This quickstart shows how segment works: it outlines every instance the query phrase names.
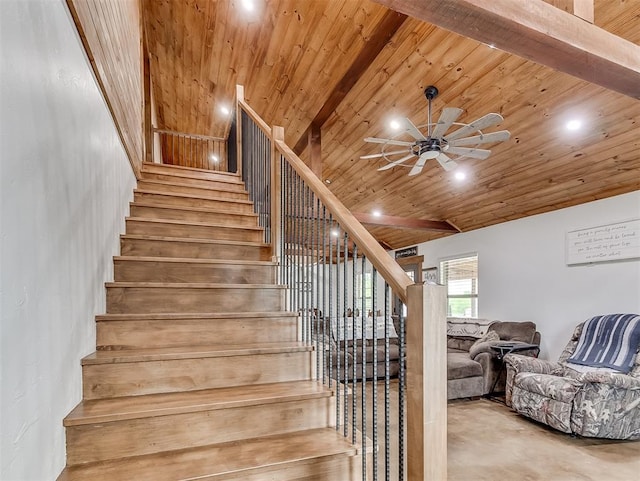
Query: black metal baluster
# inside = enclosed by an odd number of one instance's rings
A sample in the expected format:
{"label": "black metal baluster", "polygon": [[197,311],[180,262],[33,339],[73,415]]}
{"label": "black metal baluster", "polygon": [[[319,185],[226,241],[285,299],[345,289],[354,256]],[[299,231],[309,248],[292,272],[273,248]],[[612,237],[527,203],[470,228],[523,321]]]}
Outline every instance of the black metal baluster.
{"label": "black metal baluster", "polygon": [[405,418],[404,420],[405,410],[404,404],[405,396],[405,317],[401,311],[400,316],[399,350],[400,363],[399,368],[399,386],[398,390],[399,414],[399,426],[398,430],[399,436],[399,481],[404,481],[404,430]]}
{"label": "black metal baluster", "polygon": [[[348,268],[349,264],[348,239],[348,235],[346,231],[344,233],[344,243],[343,250],[344,254],[343,285],[343,305],[344,341],[344,372],[343,377],[344,391],[343,408],[344,424],[343,422],[344,431],[343,436],[348,437],[348,419],[347,394],[349,383],[348,348],[347,338],[348,336],[347,328],[348,284]],[[340,402],[339,398],[337,401]]]}
{"label": "black metal baluster", "polygon": [[357,245],[354,244],[353,253],[352,287],[352,321],[351,350],[353,359],[352,384],[351,394],[352,398],[352,444],[354,444],[358,441],[356,437],[357,429],[357,370],[356,327],[357,318],[356,317],[356,285],[357,273],[356,264],[358,256],[357,249]]}
{"label": "black metal baluster", "polygon": [[366,258],[363,254],[362,263],[362,302],[361,323],[362,367],[361,394],[361,408],[362,426],[361,430],[362,446],[362,476],[363,481],[366,481],[366,476],[367,472],[366,467],[366,438],[367,428],[366,403],[366,365],[367,361],[366,350],[364,347],[366,341],[365,337],[366,333],[366,295],[365,286]]}
{"label": "black metal baluster", "polygon": [[[333,287],[332,275],[333,251],[332,242],[329,238],[329,252],[328,285],[328,292],[329,320],[331,340],[330,345],[333,345],[335,339],[333,321],[332,323],[333,315],[332,295]],[[331,387],[333,374],[333,352],[329,357],[329,387]],[[332,215],[330,212],[329,217],[329,225],[332,229],[333,221]],[[338,347],[336,342],[335,350],[337,358],[338,352]]]}
{"label": "black metal baluster", "polygon": [[390,318],[389,313],[389,308],[390,286],[385,281],[384,315],[385,323],[385,348],[384,352],[385,360],[385,389],[384,396],[385,412],[384,416],[385,422],[385,481],[390,481],[390,341],[389,337],[390,327],[388,324]]}
{"label": "black metal baluster", "polygon": [[373,343],[372,362],[372,433],[373,455],[372,463],[373,475],[373,481],[377,481],[378,455],[377,414],[377,360],[377,319],[376,315],[377,299],[377,270],[372,266],[372,338]]}
{"label": "black metal baluster", "polygon": [[338,349],[336,360],[336,386],[337,390],[336,405],[336,429],[340,431],[341,420],[340,417],[340,409],[341,389],[344,385],[344,379],[340,379],[342,374],[341,367],[343,354],[346,350],[346,344],[343,342],[341,346],[341,331],[345,331],[341,323],[344,325],[344,318],[340,316],[340,305],[341,283],[340,268],[341,270],[341,248],[338,233],[338,227],[334,225],[332,232],[332,238],[335,237],[336,251],[336,283],[335,287],[336,293],[336,338]]}
{"label": "black metal baluster", "polygon": [[[322,228],[322,273],[322,299],[323,321],[323,384],[327,384],[327,375],[330,377],[330,371],[327,373],[327,365],[330,361],[331,353],[331,340],[329,331],[327,325],[328,320],[327,299],[327,294],[326,290],[327,282],[327,274],[326,270],[327,260],[327,225],[326,208],[323,204],[322,209],[323,213]],[[328,342],[328,347],[324,344]],[[330,386],[330,379],[328,382]]]}

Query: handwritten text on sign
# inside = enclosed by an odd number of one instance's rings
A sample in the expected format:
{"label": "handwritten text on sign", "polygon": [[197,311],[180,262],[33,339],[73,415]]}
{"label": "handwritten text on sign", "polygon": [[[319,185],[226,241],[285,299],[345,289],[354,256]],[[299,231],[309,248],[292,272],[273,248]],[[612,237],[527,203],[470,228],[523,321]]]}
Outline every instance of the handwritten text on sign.
{"label": "handwritten text on sign", "polygon": [[568,265],[577,264],[640,258],[640,219],[568,232],[566,236],[566,255]]}

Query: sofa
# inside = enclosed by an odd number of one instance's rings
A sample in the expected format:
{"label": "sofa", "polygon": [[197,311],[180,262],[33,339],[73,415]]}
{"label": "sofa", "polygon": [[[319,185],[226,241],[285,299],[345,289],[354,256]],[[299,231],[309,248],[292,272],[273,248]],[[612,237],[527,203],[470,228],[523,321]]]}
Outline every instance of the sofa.
{"label": "sofa", "polygon": [[[495,392],[501,392],[505,390],[505,375],[503,361],[499,358],[498,352],[491,347],[506,342],[517,344],[540,344],[540,333],[536,331],[536,324],[530,321],[519,322],[515,321],[496,321],[484,319],[458,318],[447,318],[447,396],[448,400],[463,398],[483,396]],[[537,356],[539,349],[529,349],[520,352],[526,356]]]}
{"label": "sofa", "polygon": [[[364,376],[366,379],[381,378],[385,376],[385,348],[384,329],[386,324],[389,334],[389,377],[397,377],[400,367],[400,347],[396,327],[397,319],[389,319],[385,324],[384,317],[376,317],[377,333],[373,333],[373,316],[363,318],[347,316],[343,318],[326,321],[330,335],[325,337],[325,349],[329,351],[329,355],[325,356],[325,372],[330,372],[332,378],[341,380],[345,379],[353,379],[354,362],[356,374],[355,378],[359,380],[363,378],[363,364],[365,364]],[[353,326],[355,322],[355,340],[353,336]],[[348,372],[344,374],[345,360]],[[376,359],[375,369],[373,362],[375,353]],[[364,333],[362,327],[363,321],[365,326]],[[340,364],[338,373],[338,363]]]}
{"label": "sofa", "polygon": [[[588,437],[631,440],[640,438],[640,316],[631,313],[593,317],[577,326],[557,362],[534,359],[513,354],[507,354],[504,359],[507,371],[506,403],[518,413],[566,433]],[[636,322],[635,335],[619,335],[620,342],[607,340],[607,331],[603,328],[597,333],[593,333],[590,341],[585,341],[581,336],[589,337],[589,329],[585,329],[585,323],[603,327],[606,317],[608,322],[622,319],[626,322]],[[604,361],[606,350],[610,346],[623,346],[628,341],[628,346],[615,352],[615,360],[619,359],[618,351],[626,354],[626,368],[616,367]],[[578,358],[582,347],[587,354],[595,359],[601,355],[600,362],[586,362]]]}

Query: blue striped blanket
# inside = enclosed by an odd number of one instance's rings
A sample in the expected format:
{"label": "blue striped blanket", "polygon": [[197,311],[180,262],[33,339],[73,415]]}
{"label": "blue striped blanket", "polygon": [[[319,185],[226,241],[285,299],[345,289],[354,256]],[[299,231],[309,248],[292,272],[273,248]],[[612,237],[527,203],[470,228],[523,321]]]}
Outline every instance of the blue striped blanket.
{"label": "blue striped blanket", "polygon": [[574,354],[569,358],[568,362],[581,365],[596,367],[606,367],[627,373],[633,368],[635,356],[640,346],[640,315],[634,314],[615,314],[593,317],[585,322]]}

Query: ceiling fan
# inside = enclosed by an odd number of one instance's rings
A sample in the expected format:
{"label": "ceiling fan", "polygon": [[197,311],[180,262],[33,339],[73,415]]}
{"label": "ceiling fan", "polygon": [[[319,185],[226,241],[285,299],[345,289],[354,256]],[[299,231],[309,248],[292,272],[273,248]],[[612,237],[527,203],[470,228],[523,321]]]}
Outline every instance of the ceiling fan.
{"label": "ceiling fan", "polygon": [[[482,130],[495,125],[503,121],[503,117],[496,113],[490,113],[468,124],[455,122],[464,110],[457,108],[444,108],[437,122],[431,123],[431,111],[432,101],[439,93],[435,86],[429,86],[423,91],[428,101],[428,123],[417,127],[407,117],[400,122],[400,133],[390,139],[370,137],[364,139],[365,142],[382,144],[381,152],[360,157],[362,159],[373,159],[382,158],[389,163],[377,169],[381,171],[387,170],[397,166],[412,167],[409,176],[413,176],[420,173],[428,160],[435,159],[447,172],[453,169],[458,165],[451,157],[458,159],[465,157],[480,159],[486,159],[492,151],[476,147],[482,144],[492,143],[504,141],[510,139],[510,132],[505,130],[484,134]],[[445,134],[453,125],[461,127],[451,133]],[[408,135],[414,140],[401,140]],[[478,134],[469,137],[473,132]]]}

